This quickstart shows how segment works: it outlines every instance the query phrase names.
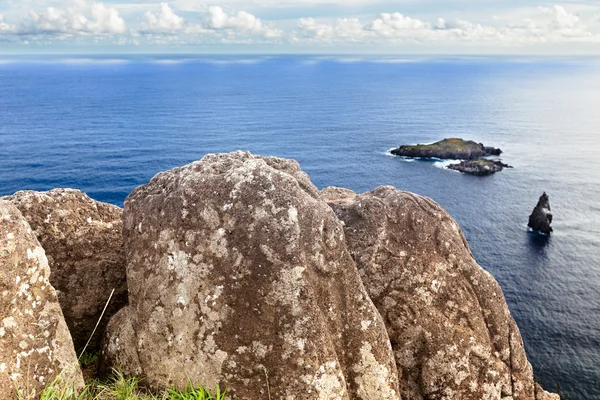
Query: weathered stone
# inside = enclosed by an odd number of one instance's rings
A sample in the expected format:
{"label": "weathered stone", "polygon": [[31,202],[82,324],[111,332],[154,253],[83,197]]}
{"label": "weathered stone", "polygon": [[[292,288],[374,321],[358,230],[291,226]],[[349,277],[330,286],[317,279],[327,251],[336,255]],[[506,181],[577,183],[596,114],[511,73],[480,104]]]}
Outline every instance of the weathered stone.
{"label": "weathered stone", "polygon": [[36,399],[47,385],[59,377],[63,385],[79,388],[83,386],[83,380],[69,333],[54,290],[48,280],[50,272],[46,256],[30,227],[17,208],[7,201],[0,200],[0,399]]}
{"label": "weathered stone", "polygon": [[46,192],[22,191],[5,198],[17,206],[28,221],[45,251],[48,258],[51,271],[50,281],[57,291],[60,303],[77,351],[81,351],[90,336],[114,287],[115,292],[107,310],[88,348],[91,352],[99,349],[103,331],[110,317],[127,303],[127,292],[125,267],[126,261],[122,239],[122,210],[118,207],[93,200],[81,191],[70,189],[56,189]]}
{"label": "weathered stone", "polygon": [[554,230],[551,225],[553,218],[549,202],[549,196],[544,192],[540,198],[537,204],[529,218],[528,227],[534,231],[542,233],[548,235]]}
{"label": "weathered stone", "polygon": [[557,394],[546,392],[540,385],[536,383],[535,386],[535,400],[560,400],[560,396]]}
{"label": "weathered stone", "polygon": [[477,265],[457,223],[438,205],[429,199],[388,187],[381,187],[373,191],[360,195],[345,189],[333,188],[325,189],[322,194],[343,222],[348,246],[358,268],[366,288],[385,321],[395,354],[398,369],[401,374],[402,399],[419,400],[496,399],[533,400],[535,393],[531,366],[527,360],[519,330],[510,314],[501,289],[492,276]]}
{"label": "weathered stone", "polygon": [[137,188],[125,201],[124,234],[128,257],[129,306],[118,313],[109,324],[103,354],[107,362],[119,365],[124,371],[141,375],[152,386],[185,386],[189,379],[210,388],[219,383],[238,399],[399,399],[396,370],[390,343],[381,317],[366,293],[345,243],[342,225],[295,161],[254,156],[247,152],[205,156],[201,161],[157,175],[147,185]]}

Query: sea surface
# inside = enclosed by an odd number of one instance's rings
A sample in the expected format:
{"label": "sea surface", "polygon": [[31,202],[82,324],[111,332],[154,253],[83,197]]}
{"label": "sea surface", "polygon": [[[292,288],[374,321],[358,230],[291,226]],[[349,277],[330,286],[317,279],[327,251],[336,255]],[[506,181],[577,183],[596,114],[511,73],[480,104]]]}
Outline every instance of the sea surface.
{"label": "sea surface", "polygon": [[[79,188],[96,199],[120,205],[133,188],[148,181],[155,173],[197,160],[208,153],[242,150],[297,159],[319,189],[333,184],[362,192],[385,184],[431,197],[447,209],[462,227],[477,261],[499,281],[522,334],[537,379],[549,390],[560,388],[569,400],[600,399],[600,64],[599,58],[454,57],[281,57],[167,56],[21,57],[1,56],[0,61],[0,196],[24,189]],[[443,163],[404,160],[388,155],[388,149],[403,144],[435,142],[447,136],[471,139],[504,149],[503,161],[515,167],[490,177],[467,176],[443,168]],[[548,239],[527,232],[527,218],[544,190],[549,194],[554,217],[554,234]]]}

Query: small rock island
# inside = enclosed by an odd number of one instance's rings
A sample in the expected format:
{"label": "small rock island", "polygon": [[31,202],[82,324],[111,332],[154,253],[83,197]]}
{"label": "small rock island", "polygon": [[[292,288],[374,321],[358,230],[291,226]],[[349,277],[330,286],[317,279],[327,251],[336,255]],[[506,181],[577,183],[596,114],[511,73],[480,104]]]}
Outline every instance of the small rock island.
{"label": "small rock island", "polygon": [[432,158],[462,160],[472,160],[487,156],[493,155],[497,156],[501,154],[502,150],[498,148],[487,147],[482,144],[472,141],[468,141],[458,138],[449,138],[430,144],[404,145],[391,151],[392,154],[399,156],[415,158]]}
{"label": "small rock island", "polygon": [[452,164],[447,167],[449,169],[458,171],[463,173],[480,176],[485,176],[494,174],[494,173],[502,171],[505,168],[513,168],[509,165],[505,164],[500,161],[491,160],[483,158],[478,159],[474,160],[463,161],[457,164]]}
{"label": "small rock island", "polygon": [[537,205],[533,211],[529,218],[528,227],[535,231],[548,235],[554,230],[551,226],[553,216],[551,212],[551,208],[549,202],[549,196],[544,192],[540,198]]}
{"label": "small rock island", "polygon": [[449,165],[447,168],[471,175],[484,176],[493,174],[501,171],[505,168],[513,168],[497,160],[490,160],[483,157],[490,156],[498,156],[502,154],[502,150],[498,148],[484,146],[483,144],[458,138],[448,138],[431,144],[404,145],[391,151],[391,154],[403,157],[427,159],[462,160],[460,163]]}

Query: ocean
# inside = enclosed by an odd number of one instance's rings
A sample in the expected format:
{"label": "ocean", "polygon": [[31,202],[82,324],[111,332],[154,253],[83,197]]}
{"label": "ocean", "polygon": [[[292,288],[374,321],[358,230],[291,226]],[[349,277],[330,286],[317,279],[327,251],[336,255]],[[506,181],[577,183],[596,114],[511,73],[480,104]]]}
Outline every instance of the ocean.
{"label": "ocean", "polygon": [[[333,184],[363,192],[385,184],[427,196],[444,206],[461,226],[478,263],[498,280],[523,337],[537,380],[550,391],[559,388],[571,400],[600,400],[600,58],[477,57],[231,56],[63,56],[33,57],[1,56],[0,61],[0,196],[24,189],[46,190],[57,187],[79,188],[95,199],[121,205],[133,188],[147,182],[156,173],[197,160],[207,153],[241,150],[296,159],[320,189]],[[504,149],[503,161],[515,167],[489,177],[466,176],[443,168],[443,163],[431,161],[408,161],[389,155],[388,150],[401,144],[428,143],[447,137],[461,137]],[[548,239],[527,232],[528,217],[542,192],[548,192],[554,216],[554,234]]]}

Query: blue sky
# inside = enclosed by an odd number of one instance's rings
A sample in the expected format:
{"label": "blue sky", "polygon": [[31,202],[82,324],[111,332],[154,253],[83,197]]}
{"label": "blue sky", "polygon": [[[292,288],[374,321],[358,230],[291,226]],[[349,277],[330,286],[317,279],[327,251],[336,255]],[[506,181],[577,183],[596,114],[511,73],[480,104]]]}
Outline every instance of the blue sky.
{"label": "blue sky", "polygon": [[152,0],[0,0],[0,54],[29,53],[336,53],[485,54],[600,54],[600,1],[572,1],[458,0],[451,1],[429,0],[372,1],[366,0],[222,0],[217,3],[205,3],[195,0],[156,1]]}

